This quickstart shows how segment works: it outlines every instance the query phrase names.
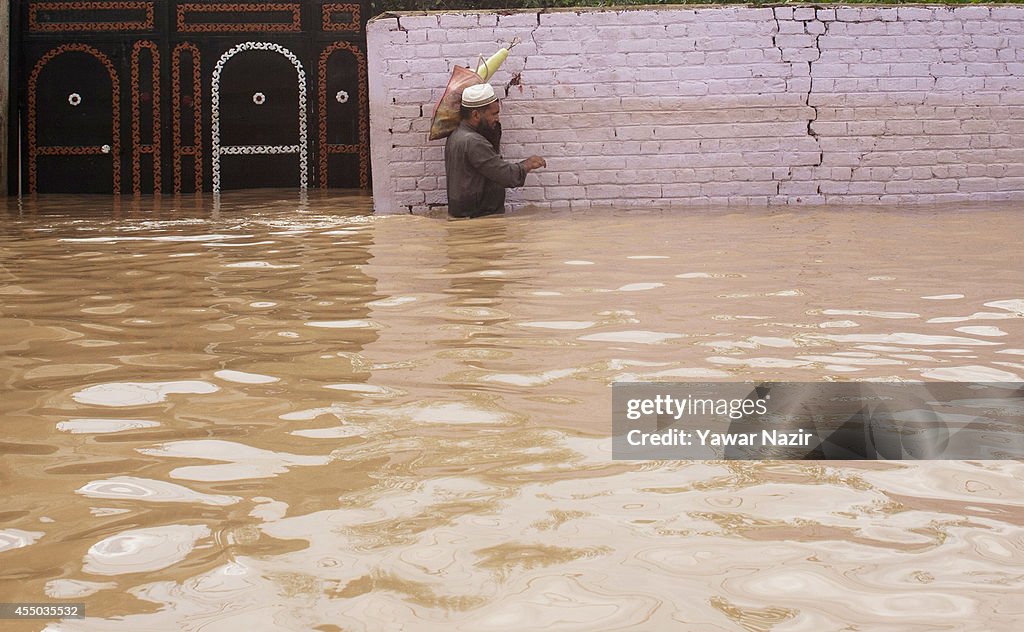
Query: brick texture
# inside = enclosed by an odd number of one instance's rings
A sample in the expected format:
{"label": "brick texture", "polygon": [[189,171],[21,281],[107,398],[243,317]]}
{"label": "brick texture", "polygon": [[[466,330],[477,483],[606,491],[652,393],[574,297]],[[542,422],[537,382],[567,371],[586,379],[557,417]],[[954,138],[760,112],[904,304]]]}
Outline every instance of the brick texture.
{"label": "brick texture", "polygon": [[1024,7],[699,7],[676,6],[656,9],[587,9],[499,14],[489,12],[388,14],[368,24],[372,162],[375,208],[378,213],[421,213],[446,204],[442,141],[427,141],[432,112],[455,65],[471,66],[517,35],[522,41],[491,81],[502,100],[503,154],[512,161],[534,154],[545,156],[549,168],[529,174],[526,187],[508,191],[509,207],[566,208],[715,205],[922,203],[1024,199]]}

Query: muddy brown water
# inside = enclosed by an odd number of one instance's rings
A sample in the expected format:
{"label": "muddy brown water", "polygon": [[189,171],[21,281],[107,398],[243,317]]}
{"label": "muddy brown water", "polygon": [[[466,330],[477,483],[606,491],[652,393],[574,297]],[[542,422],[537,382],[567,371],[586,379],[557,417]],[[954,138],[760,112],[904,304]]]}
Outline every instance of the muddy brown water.
{"label": "muddy brown water", "polygon": [[529,211],[472,221],[410,216],[374,217],[366,196],[263,191],[226,194],[215,206],[210,198],[44,197],[8,202],[0,223],[1,434],[0,602],[84,602],[85,620],[4,622],[4,628],[62,630],[902,630],[1017,630],[1024,611],[1024,466],[1014,461],[838,462],[612,461],[610,447],[610,385],[615,381],[859,380],[1020,381],[1024,375],[1024,209],[1017,205],[899,209],[888,208]]}

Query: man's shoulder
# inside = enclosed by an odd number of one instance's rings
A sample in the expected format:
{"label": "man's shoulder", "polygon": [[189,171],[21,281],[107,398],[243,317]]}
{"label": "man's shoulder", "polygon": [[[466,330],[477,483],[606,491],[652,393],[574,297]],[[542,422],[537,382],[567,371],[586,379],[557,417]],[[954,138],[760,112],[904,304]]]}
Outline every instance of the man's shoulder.
{"label": "man's shoulder", "polygon": [[467,125],[461,124],[450,135],[451,142],[456,142],[468,145],[479,143],[487,143],[486,139],[478,132]]}

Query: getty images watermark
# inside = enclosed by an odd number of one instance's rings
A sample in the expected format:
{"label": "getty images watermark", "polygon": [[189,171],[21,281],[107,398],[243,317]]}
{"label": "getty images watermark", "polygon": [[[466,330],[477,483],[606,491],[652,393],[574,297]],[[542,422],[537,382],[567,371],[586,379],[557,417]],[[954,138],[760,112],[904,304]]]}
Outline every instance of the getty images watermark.
{"label": "getty images watermark", "polygon": [[613,458],[618,460],[733,459],[917,460],[922,459],[1024,459],[1024,383],[881,382],[805,383],[664,383],[614,383],[613,388]]}

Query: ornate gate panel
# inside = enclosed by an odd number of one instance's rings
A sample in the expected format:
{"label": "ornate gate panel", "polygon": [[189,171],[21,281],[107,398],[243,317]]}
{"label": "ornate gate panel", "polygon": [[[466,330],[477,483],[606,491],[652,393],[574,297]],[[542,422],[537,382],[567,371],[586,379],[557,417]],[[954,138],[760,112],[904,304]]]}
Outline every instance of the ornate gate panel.
{"label": "ornate gate panel", "polygon": [[328,187],[369,188],[369,119],[365,52],[352,42],[335,42],[326,46],[321,53],[318,66],[319,138],[319,181]]}
{"label": "ornate gate panel", "polygon": [[[296,186],[294,159],[282,161],[281,156],[298,155],[298,188],[307,189],[308,180],[307,88],[305,72],[299,59],[289,50],[278,44],[263,42],[246,42],[233,47],[221,56],[213,73],[211,102],[213,191],[221,191],[223,174],[232,174],[228,182],[243,181],[252,186]],[[228,166],[224,166],[222,156],[236,156],[247,159],[227,159]],[[252,161],[247,157],[263,157]]]}
{"label": "ornate gate panel", "polygon": [[171,152],[174,193],[203,191],[203,154],[202,150],[203,110],[203,88],[200,51],[196,45],[185,42],[174,46],[171,63],[171,121],[172,143]]}
{"label": "ornate gate panel", "polygon": [[29,191],[46,190],[57,192],[116,192],[121,190],[120,97],[120,78],[110,56],[90,45],[79,43],[68,43],[50,49],[35,60],[28,81],[27,136],[27,171]]}
{"label": "ornate gate panel", "polygon": [[[55,1],[17,0],[12,3],[12,36],[18,50],[14,70],[18,89],[18,112],[11,118],[21,121],[22,189],[27,192],[182,193],[223,188],[280,187],[319,187],[370,188],[365,26],[374,2],[321,0],[291,2],[129,1]],[[11,165],[10,172],[16,183],[18,165]]]}
{"label": "ornate gate panel", "polygon": [[[133,192],[139,194],[144,190],[151,191],[161,191],[161,125],[160,49],[157,44],[151,41],[136,41],[131,56],[131,98],[132,174]],[[149,177],[144,181],[144,171]]]}

